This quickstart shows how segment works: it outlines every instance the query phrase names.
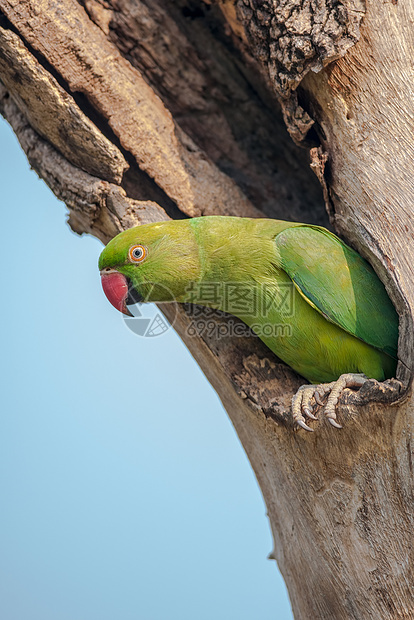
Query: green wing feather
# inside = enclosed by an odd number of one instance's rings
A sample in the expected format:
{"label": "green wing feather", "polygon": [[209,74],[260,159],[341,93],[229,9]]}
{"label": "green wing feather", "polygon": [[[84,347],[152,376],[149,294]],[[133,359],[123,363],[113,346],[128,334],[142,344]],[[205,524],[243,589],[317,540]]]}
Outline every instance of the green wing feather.
{"label": "green wing feather", "polygon": [[276,236],[275,240],[280,254],[281,266],[291,278],[299,292],[309,303],[329,320],[366,343],[396,358],[398,338],[398,316],[381,282],[370,265],[354,251],[326,229],[306,225],[287,229]]}

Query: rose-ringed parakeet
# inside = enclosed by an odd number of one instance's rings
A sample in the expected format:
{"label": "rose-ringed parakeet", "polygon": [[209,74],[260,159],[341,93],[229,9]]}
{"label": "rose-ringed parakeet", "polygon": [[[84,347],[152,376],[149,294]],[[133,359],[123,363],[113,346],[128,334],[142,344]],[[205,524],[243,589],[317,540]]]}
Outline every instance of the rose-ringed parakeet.
{"label": "rose-ringed parakeet", "polygon": [[[324,385],[302,386],[293,399],[292,407],[294,422],[311,431],[303,415],[315,419],[311,402],[313,397],[318,404],[323,394],[329,393],[325,413],[330,422],[337,427],[335,408],[342,388],[361,386],[369,377],[382,381],[395,375],[397,361],[398,317],[382,283],[368,263],[332,233],[321,227],[269,219],[257,219],[217,216],[162,222],[135,227],[121,233],[111,240],[102,252],[99,261],[103,289],[109,301],[121,312],[128,313],[127,305],[136,301],[155,302],[191,302],[226,311],[237,316],[250,326],[275,354],[311,383]],[[240,287],[235,301],[231,302],[225,290]],[[222,286],[221,295],[211,296],[212,284]],[[240,307],[240,295],[255,302]],[[277,329],[272,330],[272,326],[289,326],[289,330]],[[291,299],[289,304],[280,303],[285,298]]]}

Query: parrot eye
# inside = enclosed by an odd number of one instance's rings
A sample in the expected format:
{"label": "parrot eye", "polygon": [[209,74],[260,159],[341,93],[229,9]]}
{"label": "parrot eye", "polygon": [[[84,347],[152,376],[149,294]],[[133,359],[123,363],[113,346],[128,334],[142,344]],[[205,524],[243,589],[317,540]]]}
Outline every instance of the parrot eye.
{"label": "parrot eye", "polygon": [[141,245],[133,245],[129,250],[129,258],[131,262],[135,263],[139,263],[144,261],[147,255],[147,251],[145,247]]}

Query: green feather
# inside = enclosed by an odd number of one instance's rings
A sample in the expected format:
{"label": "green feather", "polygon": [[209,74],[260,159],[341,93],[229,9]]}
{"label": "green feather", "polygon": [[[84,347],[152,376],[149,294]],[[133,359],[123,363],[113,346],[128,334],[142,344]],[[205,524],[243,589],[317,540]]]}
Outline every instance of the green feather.
{"label": "green feather", "polygon": [[286,230],[275,237],[280,254],[282,267],[291,278],[304,298],[328,319],[349,333],[396,358],[397,354],[398,326],[398,317],[381,281],[379,280],[371,266],[358,254],[330,232],[320,227],[302,226]]}

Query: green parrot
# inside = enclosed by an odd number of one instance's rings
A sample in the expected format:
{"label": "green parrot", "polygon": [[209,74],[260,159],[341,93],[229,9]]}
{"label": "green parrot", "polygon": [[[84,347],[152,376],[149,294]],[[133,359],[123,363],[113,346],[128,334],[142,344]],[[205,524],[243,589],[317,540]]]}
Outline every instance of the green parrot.
{"label": "green parrot", "polygon": [[139,226],[124,231],[110,241],[100,255],[99,264],[103,289],[110,303],[123,313],[129,314],[127,306],[137,302],[190,302],[229,312],[244,321],[276,355],[311,383],[299,389],[292,402],[293,420],[307,430],[312,430],[305,422],[304,415],[315,420],[314,407],[322,404],[322,395],[329,394],[324,413],[332,424],[339,428],[335,411],[339,396],[344,387],[360,387],[369,377],[381,381],[395,376],[397,360],[398,316],[381,282],[370,265],[336,236],[322,227],[270,219],[256,219],[220,216],[206,216],[191,219],[167,221]]}

